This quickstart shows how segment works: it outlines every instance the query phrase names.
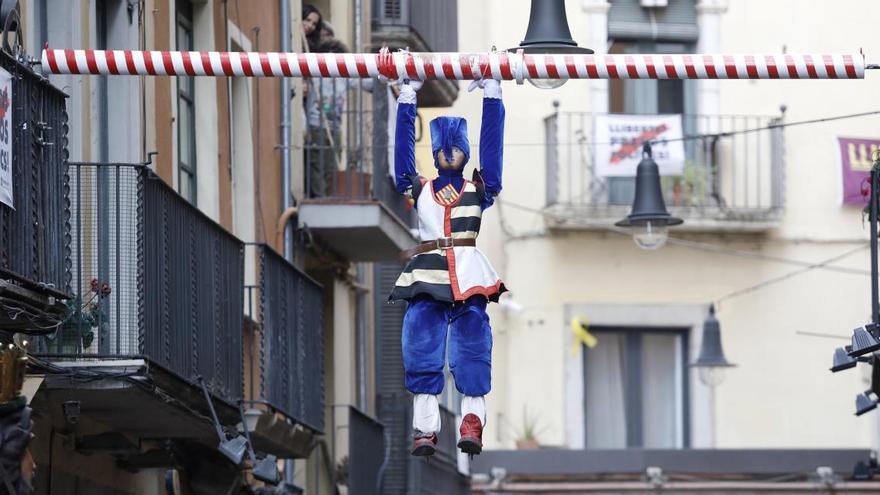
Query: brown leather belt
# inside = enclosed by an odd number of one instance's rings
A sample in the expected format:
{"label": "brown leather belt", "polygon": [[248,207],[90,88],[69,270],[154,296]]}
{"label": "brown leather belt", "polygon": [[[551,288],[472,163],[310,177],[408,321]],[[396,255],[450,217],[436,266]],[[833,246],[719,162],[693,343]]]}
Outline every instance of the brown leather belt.
{"label": "brown leather belt", "polygon": [[476,246],[476,239],[472,238],[450,238],[446,237],[420,243],[413,248],[401,252],[400,257],[403,261],[409,259],[417,255],[439,249],[443,250],[455,247],[472,247]]}

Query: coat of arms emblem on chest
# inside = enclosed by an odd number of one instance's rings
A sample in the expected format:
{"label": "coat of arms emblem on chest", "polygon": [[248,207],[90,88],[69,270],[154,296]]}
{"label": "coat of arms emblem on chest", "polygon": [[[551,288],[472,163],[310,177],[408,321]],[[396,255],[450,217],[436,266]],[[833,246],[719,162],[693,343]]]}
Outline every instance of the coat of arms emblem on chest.
{"label": "coat of arms emblem on chest", "polygon": [[453,186],[452,184],[448,184],[437,192],[436,190],[435,196],[438,202],[444,205],[448,205],[454,203],[458,199],[459,193]]}

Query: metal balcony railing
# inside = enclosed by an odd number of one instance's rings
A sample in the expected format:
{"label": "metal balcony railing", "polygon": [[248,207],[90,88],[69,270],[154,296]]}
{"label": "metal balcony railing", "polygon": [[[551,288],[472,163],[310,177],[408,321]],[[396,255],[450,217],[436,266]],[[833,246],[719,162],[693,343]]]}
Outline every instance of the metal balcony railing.
{"label": "metal balcony railing", "polygon": [[426,45],[427,51],[442,52],[454,52],[458,50],[457,9],[457,2],[450,0],[373,0],[373,17],[374,29],[380,30],[385,27],[407,27],[417,34]]}
{"label": "metal balcony railing", "polygon": [[70,291],[74,296],[71,315],[59,330],[41,341],[38,351],[61,359],[139,357],[159,365],[192,383],[201,375],[216,396],[232,401],[242,397],[243,243],[181,197],[145,166],[128,164],[90,164],[70,163],[67,205],[71,228],[69,242],[72,258]]}
{"label": "metal balcony railing", "polygon": [[259,266],[258,285],[246,288],[246,309],[251,318],[258,322],[259,346],[258,370],[251,370],[259,376],[258,398],[316,432],[324,432],[324,408],[323,291],[321,286],[266,245],[247,245],[248,250],[252,249]]}
{"label": "metal balcony railing", "polygon": [[385,430],[383,424],[377,421],[366,414],[353,407],[349,407],[349,422],[348,426],[349,448],[348,493],[364,495],[379,495],[389,492],[380,488],[380,478],[383,465],[387,466],[388,462],[385,441]]}
{"label": "metal balcony railing", "polygon": [[[454,0],[372,0],[372,24],[371,41],[375,49],[386,45],[393,50],[405,48],[417,52],[458,52],[458,2]],[[421,107],[450,107],[455,101],[459,92],[458,81],[447,80],[427,81],[417,98]]]}
{"label": "metal balcony railing", "polygon": [[[682,115],[685,136],[701,135],[698,139],[684,140],[685,160],[683,175],[662,177],[661,183],[665,200],[670,212],[687,220],[697,220],[709,227],[769,225],[780,220],[784,206],[784,138],[782,127],[749,132],[742,131],[770,127],[782,123],[782,117],[726,115]],[[634,180],[630,177],[599,177],[595,171],[594,113],[559,112],[545,119],[546,155],[546,202],[548,218],[559,226],[618,220],[626,216],[634,194]]]}
{"label": "metal balcony railing", "polygon": [[67,153],[66,148],[67,118],[64,94],[31,70],[29,66],[17,62],[4,52],[0,52],[0,66],[12,75],[12,95],[7,95],[12,118],[11,141],[13,156],[7,160],[11,167],[12,180],[13,208],[0,203],[0,278],[11,277],[34,287],[47,286],[63,292],[68,284],[68,264],[70,259],[65,240],[68,233],[64,191],[67,186]]}
{"label": "metal balcony railing", "polygon": [[[413,226],[413,213],[402,196],[396,192],[390,170],[385,162],[374,161],[374,146],[388,146],[388,131],[386,122],[374,122],[373,113],[369,108],[373,97],[369,93],[375,88],[384,92],[386,88],[371,81],[362,82],[358,87],[356,81],[326,78],[312,78],[308,84],[310,95],[307,99],[307,131],[304,149],[306,195],[310,200],[353,201],[379,201],[406,225]],[[380,132],[384,140],[375,139],[375,132]]]}

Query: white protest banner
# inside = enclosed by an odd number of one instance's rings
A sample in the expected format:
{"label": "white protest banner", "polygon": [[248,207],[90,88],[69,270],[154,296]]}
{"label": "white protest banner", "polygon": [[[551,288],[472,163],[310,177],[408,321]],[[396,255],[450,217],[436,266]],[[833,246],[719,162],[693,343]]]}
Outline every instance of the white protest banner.
{"label": "white protest banner", "polygon": [[12,133],[13,129],[12,118],[12,80],[11,75],[0,67],[0,201],[14,209],[13,197],[12,154]]}
{"label": "white protest banner", "polygon": [[595,116],[595,167],[596,175],[601,177],[620,176],[635,176],[637,165],[642,159],[642,146],[645,141],[651,141],[653,157],[659,168],[661,175],[681,175],[684,169],[685,157],[684,144],[682,140],[682,115],[642,115],[604,114]]}

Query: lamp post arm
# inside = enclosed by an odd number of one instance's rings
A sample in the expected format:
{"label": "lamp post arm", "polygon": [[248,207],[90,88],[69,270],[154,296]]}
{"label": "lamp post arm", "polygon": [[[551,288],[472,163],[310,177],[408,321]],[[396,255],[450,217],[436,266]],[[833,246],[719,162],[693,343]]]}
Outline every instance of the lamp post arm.
{"label": "lamp post arm", "polygon": [[872,321],[875,326],[880,324],[880,301],[878,301],[878,207],[880,203],[880,176],[878,176],[880,167],[880,153],[875,152],[874,161],[870,174],[871,190],[869,214],[871,254],[871,307]]}

